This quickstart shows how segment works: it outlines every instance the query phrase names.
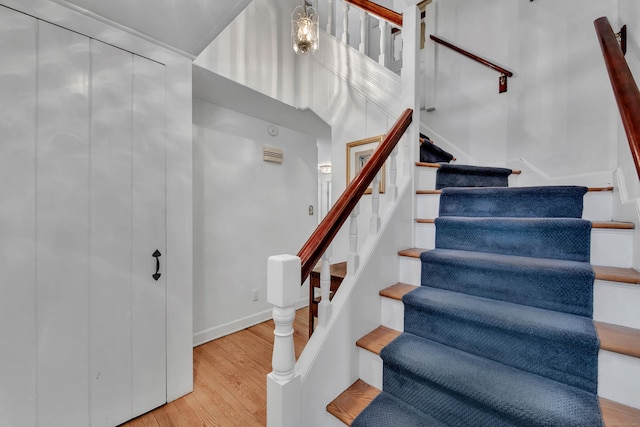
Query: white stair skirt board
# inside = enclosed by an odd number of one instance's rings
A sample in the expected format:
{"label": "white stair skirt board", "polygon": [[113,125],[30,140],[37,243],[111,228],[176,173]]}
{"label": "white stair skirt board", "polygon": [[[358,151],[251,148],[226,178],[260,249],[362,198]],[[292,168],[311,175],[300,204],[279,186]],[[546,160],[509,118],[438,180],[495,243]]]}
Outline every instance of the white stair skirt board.
{"label": "white stair skirt board", "polygon": [[640,408],[640,359],[608,351],[600,350],[598,360],[598,395],[605,398],[636,408]]}
{"label": "white stair skirt board", "polygon": [[600,280],[596,280],[594,288],[594,319],[602,322],[640,329],[640,310],[637,309],[640,305],[640,286],[615,282]]}
{"label": "white stair skirt board", "polygon": [[362,348],[358,347],[359,367],[359,378],[368,384],[380,389],[383,387],[382,375],[383,369],[382,365],[383,365],[382,359],[374,353]]}
{"label": "white stair skirt board", "polygon": [[[582,218],[591,221],[612,221],[612,203],[613,191],[591,191],[584,195],[584,206]],[[418,194],[416,197],[416,218],[436,218],[439,214],[439,206],[440,194]]]}
{"label": "white stair skirt board", "polygon": [[[611,229],[593,228],[591,235],[591,263],[595,265],[602,265],[616,267],[628,268],[632,267],[633,241],[634,230],[622,229]],[[435,248],[435,224],[431,223],[416,223],[415,228],[415,245],[422,248],[429,249]]]}
{"label": "white stair skirt board", "polygon": [[[634,407],[640,408],[640,359],[608,351],[603,350],[599,351],[598,373],[598,395],[602,397]],[[365,376],[376,382],[378,377],[382,378],[382,364],[378,356],[359,347],[359,365],[360,378],[366,381]],[[394,313],[396,318],[383,317],[383,325],[394,329],[403,322],[404,309],[401,302],[387,297],[381,297],[383,313]],[[636,300],[640,295],[640,289],[636,290],[635,296]],[[381,381],[379,386],[372,382],[376,387],[382,388]],[[370,356],[362,355],[368,352]],[[373,372],[378,368],[379,372]],[[398,303],[401,307],[396,307]],[[596,302],[596,306],[600,303]]]}

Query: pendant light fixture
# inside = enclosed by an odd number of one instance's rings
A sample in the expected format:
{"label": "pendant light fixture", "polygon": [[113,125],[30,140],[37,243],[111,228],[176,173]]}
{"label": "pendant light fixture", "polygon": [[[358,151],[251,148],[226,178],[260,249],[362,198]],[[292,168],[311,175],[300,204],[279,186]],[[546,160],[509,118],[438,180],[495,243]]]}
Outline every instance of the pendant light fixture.
{"label": "pendant light fixture", "polygon": [[303,3],[295,8],[291,15],[292,23],[292,37],[293,49],[296,54],[309,54],[317,50],[319,37],[318,30],[318,16],[315,10],[311,5],[307,5],[305,0]]}

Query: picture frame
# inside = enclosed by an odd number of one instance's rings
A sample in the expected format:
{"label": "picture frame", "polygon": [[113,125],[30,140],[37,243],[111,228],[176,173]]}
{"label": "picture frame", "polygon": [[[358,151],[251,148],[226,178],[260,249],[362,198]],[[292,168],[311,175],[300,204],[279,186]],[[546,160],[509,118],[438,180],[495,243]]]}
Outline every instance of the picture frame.
{"label": "picture frame", "polygon": [[[373,154],[374,151],[383,140],[385,136],[385,134],[351,142],[346,144],[346,182],[347,186],[355,178],[362,168]],[[386,176],[385,172],[386,168],[386,162],[381,169],[381,179],[379,185],[379,193],[382,194],[385,192],[385,186]],[[372,194],[372,186],[369,185],[364,194]]]}

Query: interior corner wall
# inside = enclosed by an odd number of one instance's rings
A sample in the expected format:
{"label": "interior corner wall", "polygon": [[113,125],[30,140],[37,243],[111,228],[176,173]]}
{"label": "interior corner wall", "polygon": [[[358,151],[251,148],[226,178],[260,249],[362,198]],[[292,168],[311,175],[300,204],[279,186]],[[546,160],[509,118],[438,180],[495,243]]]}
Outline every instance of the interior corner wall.
{"label": "interior corner wall", "polygon": [[441,45],[437,45],[436,111],[423,114],[423,123],[445,138],[463,152],[480,163],[488,165],[502,165],[511,160],[525,159],[550,178],[569,177],[599,171],[611,172],[615,168],[616,154],[611,142],[615,135],[614,108],[609,85],[592,22],[599,16],[616,14],[616,0],[592,1],[577,0],[520,2],[509,0],[485,0],[474,2],[459,0],[437,1],[436,27],[438,36],[512,71],[514,76],[508,79],[508,93],[498,94],[498,73]]}
{"label": "interior corner wall", "polygon": [[[318,169],[316,139],[281,126],[277,126],[278,136],[271,136],[268,131],[269,123],[195,98],[193,102],[194,166],[194,346],[271,318],[272,307],[266,300],[267,258],[272,255],[297,252],[317,225],[317,208],[313,216],[308,215],[308,206],[317,207],[317,191]],[[263,145],[284,149],[284,160],[281,164],[262,161]],[[301,287],[300,295],[301,303],[307,300],[308,288]],[[258,300],[254,302],[254,289],[258,294]]]}
{"label": "interior corner wall", "polygon": [[195,60],[194,64],[290,105],[297,106],[296,79],[296,56],[291,46],[291,13],[298,2],[294,0],[253,0],[236,18]]}

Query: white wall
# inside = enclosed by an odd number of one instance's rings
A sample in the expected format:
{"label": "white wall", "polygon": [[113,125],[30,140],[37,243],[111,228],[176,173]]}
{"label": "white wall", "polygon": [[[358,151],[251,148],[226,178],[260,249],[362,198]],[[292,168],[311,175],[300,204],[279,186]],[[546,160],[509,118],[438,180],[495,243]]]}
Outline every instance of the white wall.
{"label": "white wall", "polygon": [[[272,308],[266,301],[266,269],[268,256],[283,253],[296,254],[317,224],[317,215],[308,216],[308,206],[312,205],[317,213],[317,139],[278,125],[279,134],[274,137],[267,132],[270,123],[194,98],[194,344],[199,344],[270,318]],[[261,149],[266,145],[284,149],[284,162],[280,164],[263,162]],[[302,303],[307,297],[309,288],[301,287],[300,296]],[[258,289],[259,301],[253,301],[253,289]]]}
{"label": "white wall", "polygon": [[487,165],[503,165],[512,160],[524,159],[550,178],[567,177],[596,172],[611,173],[616,163],[616,154],[610,143],[615,134],[610,90],[604,83],[607,79],[592,22],[597,17],[615,12],[615,0],[585,1],[581,0],[518,2],[507,0],[484,0],[478,1],[449,0],[437,2],[436,35],[514,72],[514,77],[509,79],[508,93],[498,94],[498,73],[443,46],[437,46],[436,112],[422,114],[423,123],[454,144],[459,152]]}
{"label": "white wall", "polygon": [[294,0],[253,0],[245,9],[195,60],[193,63],[290,105],[296,106],[297,86],[295,65],[296,59],[291,46],[291,26],[290,17],[294,7],[298,2]]}

